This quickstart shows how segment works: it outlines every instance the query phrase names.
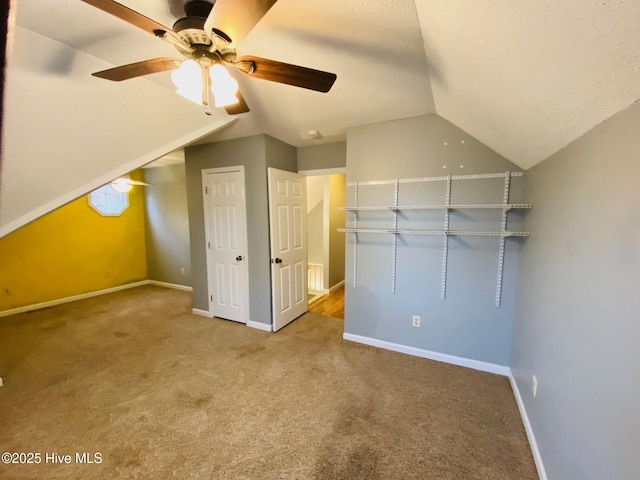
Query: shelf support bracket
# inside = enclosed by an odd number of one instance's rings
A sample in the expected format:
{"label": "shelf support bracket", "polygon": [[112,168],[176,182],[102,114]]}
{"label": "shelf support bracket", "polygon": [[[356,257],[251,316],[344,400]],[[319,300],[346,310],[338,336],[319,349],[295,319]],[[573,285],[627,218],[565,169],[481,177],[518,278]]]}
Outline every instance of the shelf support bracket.
{"label": "shelf support bracket", "polygon": [[507,230],[507,226],[508,208],[505,206],[509,204],[510,186],[511,172],[507,171],[504,178],[503,205],[505,205],[502,211],[501,234],[500,238],[498,262],[498,267],[496,288],[495,307],[501,307],[501,301],[503,278],[504,265],[505,247],[505,233]]}
{"label": "shelf support bracket", "polygon": [[[396,267],[398,234],[394,232],[393,240],[392,263],[392,273],[391,286],[391,290],[395,295],[396,289]],[[394,207],[393,211],[394,219],[394,225],[393,230],[397,232],[398,224],[398,210],[399,184],[399,179],[395,179],[394,200]]]}
{"label": "shelf support bracket", "polygon": [[[447,270],[448,260],[448,234],[446,233],[449,229],[450,212],[449,208],[445,208],[444,225],[443,247],[442,260],[441,283],[441,299],[442,301],[446,300]],[[445,206],[449,206],[451,201],[451,175],[448,175],[446,181]]]}
{"label": "shelf support bracket", "polygon": [[[357,231],[358,225],[358,210],[354,210],[353,225],[354,230],[353,235],[353,272],[352,285],[354,289],[357,288],[357,259],[358,235]],[[358,207],[358,181],[356,181],[354,187],[354,207]]]}

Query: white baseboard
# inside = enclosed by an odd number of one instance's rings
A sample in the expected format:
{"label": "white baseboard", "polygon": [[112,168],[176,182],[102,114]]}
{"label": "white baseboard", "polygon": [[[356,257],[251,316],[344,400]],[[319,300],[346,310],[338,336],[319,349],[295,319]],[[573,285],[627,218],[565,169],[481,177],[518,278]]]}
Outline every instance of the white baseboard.
{"label": "white baseboard", "polygon": [[509,367],[447,354],[422,349],[394,343],[372,338],[348,333],[345,332],[342,337],[347,340],[410,355],[474,369],[505,376],[510,376],[510,369]]}
{"label": "white baseboard", "polygon": [[315,293],[309,292],[310,295],[315,295],[308,301],[308,305],[310,305],[316,302],[322,298],[324,298],[324,294],[316,292]]}
{"label": "white baseboard", "polygon": [[150,281],[144,280],[127,284],[100,290],[52,300],[2,311],[0,311],[0,317],[3,317],[16,314],[40,309],[71,302],[118,291],[131,288],[147,285]]}
{"label": "white baseboard", "polygon": [[209,311],[195,308],[193,308],[192,311],[193,314],[210,318],[213,318],[213,316]]}
{"label": "white baseboard", "polygon": [[516,381],[511,372],[509,375],[509,379],[520,413],[525,429],[539,477],[540,480],[547,480],[547,476],[534,433],[525,408],[523,400]]}
{"label": "white baseboard", "polygon": [[[265,331],[271,332],[271,324],[266,324],[249,320],[246,322],[246,326],[257,329]],[[210,318],[215,318],[215,316],[208,311],[200,309],[194,308],[192,310],[193,314]],[[244,322],[239,322],[242,323]]]}
{"label": "white baseboard", "polygon": [[342,280],[335,285],[333,286],[329,289],[329,293],[333,293],[334,292],[340,288],[345,284],[345,280]]}
{"label": "white baseboard", "polygon": [[272,328],[270,324],[266,324],[259,322],[248,320],[246,324],[249,327],[264,331],[271,332]]}
{"label": "white baseboard", "polygon": [[183,285],[165,282],[154,280],[148,280],[148,283],[152,285],[158,286],[175,289],[185,291],[191,292],[193,291],[193,287]]}

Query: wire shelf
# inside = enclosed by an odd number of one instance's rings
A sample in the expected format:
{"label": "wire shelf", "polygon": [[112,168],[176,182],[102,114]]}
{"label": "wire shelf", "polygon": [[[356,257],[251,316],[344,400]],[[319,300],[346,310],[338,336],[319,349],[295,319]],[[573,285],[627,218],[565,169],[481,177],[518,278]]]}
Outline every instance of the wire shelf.
{"label": "wire shelf", "polygon": [[485,236],[508,237],[526,237],[530,236],[530,232],[508,231],[472,231],[450,230],[430,230],[408,229],[361,228],[360,228],[339,228],[338,231],[345,233],[367,233],[390,234],[423,235],[438,235],[461,236]]}
{"label": "wire shelf", "polygon": [[451,210],[474,209],[499,209],[503,210],[520,209],[528,209],[532,208],[532,204],[461,204],[457,205],[435,204],[426,204],[424,205],[404,205],[394,206],[390,205],[386,206],[371,206],[349,207],[340,207],[339,210],[350,211],[385,211],[389,210],[393,211],[412,210]]}
{"label": "wire shelf", "polygon": [[[353,234],[353,287],[357,289],[357,261],[359,234],[393,234],[392,254],[391,289],[394,294],[396,290],[398,235],[430,235],[443,237],[443,246],[441,276],[441,299],[446,300],[448,258],[449,252],[448,237],[453,236],[470,236],[499,237],[498,267],[495,302],[496,307],[500,307],[501,301],[506,239],[510,237],[530,237],[530,232],[507,231],[508,211],[514,209],[531,209],[533,204],[525,203],[510,203],[511,178],[523,176],[522,172],[506,172],[502,173],[462,175],[370,181],[362,181],[351,182],[346,185],[354,187],[354,199],[353,206],[343,207],[339,209],[353,213],[351,227],[339,228],[338,231]],[[503,203],[467,204],[450,204],[452,180],[473,180],[499,178],[504,178]],[[500,230],[492,231],[455,230],[449,229],[450,211],[466,209],[494,209],[502,211]],[[445,204],[398,205],[399,185],[423,182],[434,182],[437,181],[446,181]],[[398,228],[398,212],[412,210],[444,210],[444,228],[439,230],[431,230],[404,228]],[[363,186],[394,185],[393,205],[358,205],[358,190]],[[389,211],[393,213],[392,228],[363,228],[358,226],[358,211]]]}

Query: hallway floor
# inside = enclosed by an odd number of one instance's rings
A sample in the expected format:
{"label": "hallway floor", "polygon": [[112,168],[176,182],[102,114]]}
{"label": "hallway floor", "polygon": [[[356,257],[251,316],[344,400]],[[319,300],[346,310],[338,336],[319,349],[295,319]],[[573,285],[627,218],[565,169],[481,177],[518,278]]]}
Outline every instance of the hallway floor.
{"label": "hallway floor", "polygon": [[309,312],[318,314],[322,316],[344,319],[344,299],[345,289],[344,291],[344,285],[332,293],[324,295],[323,297],[309,305]]}

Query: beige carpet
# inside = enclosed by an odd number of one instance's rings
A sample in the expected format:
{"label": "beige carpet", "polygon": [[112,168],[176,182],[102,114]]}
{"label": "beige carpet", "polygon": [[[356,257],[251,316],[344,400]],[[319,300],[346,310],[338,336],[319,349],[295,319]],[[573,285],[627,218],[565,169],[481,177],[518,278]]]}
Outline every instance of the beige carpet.
{"label": "beige carpet", "polygon": [[[0,464],[1,479],[94,479],[128,478],[161,479],[537,479],[534,463],[507,378],[342,341],[343,321],[308,314],[274,335],[234,323],[191,315],[190,293],[148,286],[0,319],[0,373],[6,385],[0,389],[0,452],[40,452],[41,464],[30,465]],[[101,453],[100,464],[76,464],[75,452]],[[70,465],[46,463],[45,453],[71,454]]]}

